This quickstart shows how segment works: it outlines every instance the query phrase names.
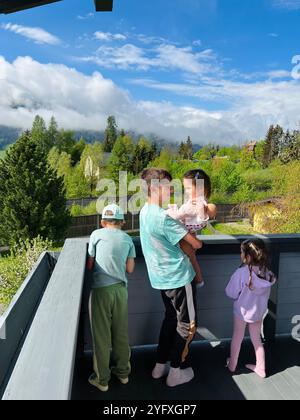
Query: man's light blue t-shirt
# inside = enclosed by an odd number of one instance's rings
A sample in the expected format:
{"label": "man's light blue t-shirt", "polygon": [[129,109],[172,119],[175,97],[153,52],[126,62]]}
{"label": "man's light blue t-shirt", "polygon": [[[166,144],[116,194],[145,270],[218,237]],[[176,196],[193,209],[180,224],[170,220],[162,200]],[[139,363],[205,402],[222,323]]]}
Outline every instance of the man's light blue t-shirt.
{"label": "man's light blue t-shirt", "polygon": [[95,258],[95,263],[92,288],[98,288],[105,287],[123,282],[127,285],[126,268],[126,263],[128,258],[135,258],[136,254],[135,247],[131,237],[121,230],[113,228],[103,228],[93,232],[90,238],[89,248],[88,252],[91,257]]}
{"label": "man's light blue t-shirt", "polygon": [[143,252],[146,262],[151,283],[154,289],[165,290],[176,289],[184,286],[192,282],[195,276],[195,272],[188,257],[184,254],[178,243],[186,236],[188,232],[184,225],[168,216],[163,209],[156,205],[146,204],[140,212],[140,233]]}

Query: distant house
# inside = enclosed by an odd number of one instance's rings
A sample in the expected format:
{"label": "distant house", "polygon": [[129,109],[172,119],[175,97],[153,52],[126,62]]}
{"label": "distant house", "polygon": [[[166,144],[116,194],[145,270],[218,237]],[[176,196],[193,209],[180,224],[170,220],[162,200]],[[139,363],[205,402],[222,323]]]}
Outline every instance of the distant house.
{"label": "distant house", "polygon": [[252,141],[248,143],[247,143],[245,147],[248,151],[248,152],[252,153],[256,153],[255,152],[257,145],[257,141]]}

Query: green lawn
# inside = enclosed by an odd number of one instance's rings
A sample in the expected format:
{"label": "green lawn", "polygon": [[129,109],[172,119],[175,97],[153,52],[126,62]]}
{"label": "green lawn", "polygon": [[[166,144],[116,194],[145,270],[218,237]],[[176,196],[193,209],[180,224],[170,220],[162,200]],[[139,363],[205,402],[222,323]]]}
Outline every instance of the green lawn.
{"label": "green lawn", "polygon": [[234,235],[242,235],[255,234],[255,232],[251,224],[247,222],[238,222],[236,223],[216,224],[214,225],[214,229],[221,234]]}

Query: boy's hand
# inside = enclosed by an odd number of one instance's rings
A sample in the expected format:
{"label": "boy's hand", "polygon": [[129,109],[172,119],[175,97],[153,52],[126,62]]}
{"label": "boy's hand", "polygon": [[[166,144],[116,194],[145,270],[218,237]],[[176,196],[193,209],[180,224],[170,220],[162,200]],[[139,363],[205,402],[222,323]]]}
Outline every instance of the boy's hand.
{"label": "boy's hand", "polygon": [[88,257],[87,264],[87,269],[91,271],[93,270],[95,261],[95,258],[91,257]]}

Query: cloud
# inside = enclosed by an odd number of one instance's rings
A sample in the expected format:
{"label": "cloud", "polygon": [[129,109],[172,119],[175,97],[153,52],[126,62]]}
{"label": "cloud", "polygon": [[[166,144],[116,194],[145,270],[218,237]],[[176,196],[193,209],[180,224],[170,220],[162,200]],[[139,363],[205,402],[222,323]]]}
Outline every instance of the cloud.
{"label": "cloud", "polygon": [[300,0],[273,0],[273,6],[276,8],[290,10],[299,10],[300,8]]}
{"label": "cloud", "polygon": [[[300,83],[292,79],[287,81],[278,79],[247,83],[222,79],[207,78],[198,85],[182,84],[162,84],[153,80],[143,82],[153,89],[170,92],[184,96],[186,103],[188,97],[197,98],[200,102],[213,100],[215,111],[209,111],[208,105],[196,106],[179,106],[167,101],[155,101],[134,100],[126,90],[120,88],[112,81],[103,77],[99,72],[87,75],[65,65],[57,64],[43,64],[28,57],[20,57],[9,63],[4,57],[0,57],[0,125],[29,128],[36,113],[42,116],[48,121],[53,114],[62,127],[69,129],[83,129],[104,130],[108,115],[115,114],[120,127],[146,134],[153,133],[168,139],[179,141],[190,135],[195,143],[216,142],[222,144],[229,144],[241,142],[251,139],[264,137],[269,125],[278,123],[287,128],[295,128],[299,121],[299,109]],[[215,103],[222,103],[218,110]]]}
{"label": "cloud", "polygon": [[167,71],[171,71],[177,70],[197,75],[201,75],[207,73],[220,71],[220,67],[217,63],[215,55],[213,51],[208,49],[195,53],[191,47],[180,47],[169,44],[162,44],[148,48],[141,47],[128,43],[121,46],[109,46],[103,45],[99,47],[95,54],[89,56],[76,58],[80,61],[89,62],[93,62],[101,67],[114,69],[146,71],[151,69]]}
{"label": "cloud", "polygon": [[124,41],[128,38],[125,35],[117,33],[115,34],[113,34],[109,32],[104,32],[98,31],[94,33],[95,39],[108,42],[113,41]]}
{"label": "cloud", "polygon": [[81,20],[85,20],[92,19],[96,16],[95,15],[94,13],[88,13],[85,15],[79,15],[78,14],[77,19]]}
{"label": "cloud", "polygon": [[33,41],[38,44],[59,45],[61,42],[59,38],[55,36],[41,28],[37,27],[28,27],[10,23],[5,24],[1,24],[1,28],[5,30],[10,31],[14,33],[22,36]]}
{"label": "cloud", "polygon": [[268,36],[270,37],[277,38],[280,36],[276,33],[269,33]]}

